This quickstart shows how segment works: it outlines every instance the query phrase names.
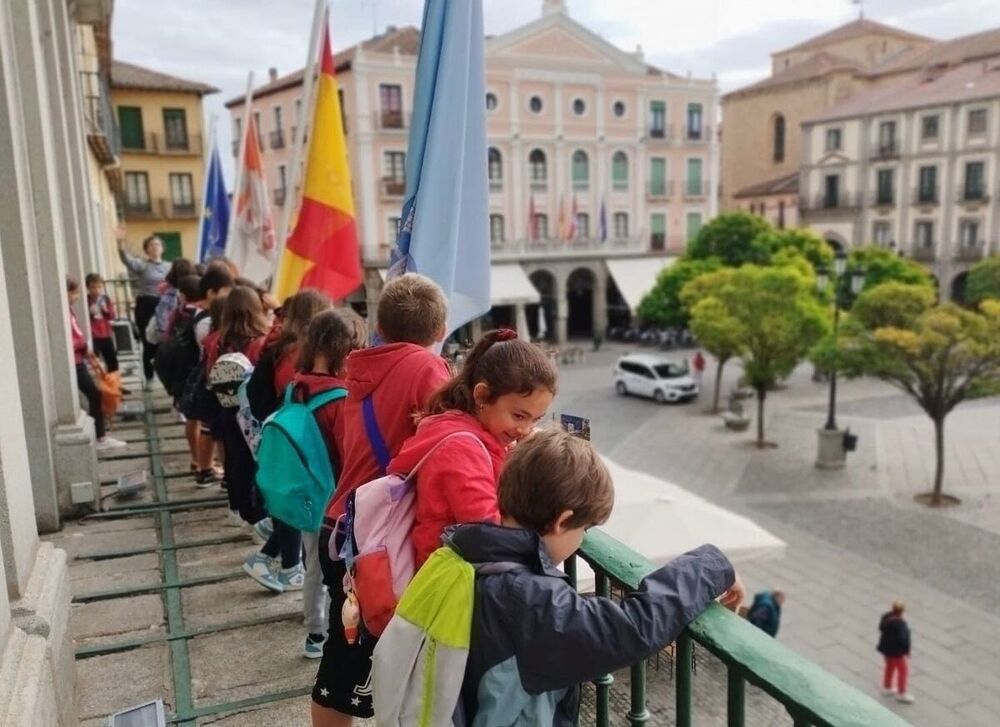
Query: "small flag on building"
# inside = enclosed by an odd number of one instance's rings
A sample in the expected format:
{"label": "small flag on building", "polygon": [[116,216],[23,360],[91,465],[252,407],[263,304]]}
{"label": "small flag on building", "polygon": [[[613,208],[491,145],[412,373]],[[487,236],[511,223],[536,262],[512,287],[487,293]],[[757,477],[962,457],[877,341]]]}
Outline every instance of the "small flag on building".
{"label": "small flag on building", "polygon": [[217,144],[213,144],[208,169],[198,257],[200,263],[210,258],[223,255],[225,252],[230,213],[230,205],[221,168],[221,161]]}
{"label": "small flag on building", "polygon": [[252,114],[248,114],[243,140],[242,169],[238,175],[239,185],[234,192],[234,218],[226,248],[226,254],[238,268],[242,276],[260,284],[273,275],[277,256],[275,228],[259,146],[259,133]]}
{"label": "small flag on building", "polygon": [[568,230],[566,216],[565,201],[564,196],[560,194],[559,202],[558,223],[558,238],[561,240],[566,240],[568,236]]}
{"label": "small flag on building", "polygon": [[575,193],[572,198],[572,203],[571,212],[568,224],[568,238],[572,240],[578,238],[579,231],[577,223],[578,215],[577,201]]}

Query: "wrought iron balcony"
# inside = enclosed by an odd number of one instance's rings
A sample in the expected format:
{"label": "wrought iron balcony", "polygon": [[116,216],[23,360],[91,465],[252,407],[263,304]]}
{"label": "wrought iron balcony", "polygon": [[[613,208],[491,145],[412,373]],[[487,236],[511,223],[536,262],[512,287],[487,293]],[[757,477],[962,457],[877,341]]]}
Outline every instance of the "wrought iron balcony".
{"label": "wrought iron balcony", "polygon": [[893,140],[879,141],[873,145],[870,156],[872,159],[885,160],[899,158],[900,154],[899,143],[894,138]]}
{"label": "wrought iron balcony", "polygon": [[989,196],[986,187],[982,185],[970,185],[966,184],[958,187],[956,198],[959,203],[968,204],[983,204],[989,201]]}
{"label": "wrought iron balcony", "polygon": [[270,131],[269,137],[270,135],[270,149],[280,149],[285,147],[285,136],[283,128]]}
{"label": "wrought iron balcony", "polygon": [[153,204],[150,200],[138,201],[125,199],[123,207],[124,215],[126,220],[135,219],[150,219],[155,217]]}
{"label": "wrought iron balcony", "polygon": [[954,253],[954,260],[958,262],[976,262],[982,259],[984,256],[985,243],[981,241],[977,241],[973,243],[964,242],[960,243]]}
{"label": "wrought iron balcony", "polygon": [[895,206],[895,194],[894,190],[879,190],[870,194],[870,206],[879,207],[891,207]]}
{"label": "wrought iron balcony", "polygon": [[178,201],[168,198],[159,198],[158,203],[161,219],[190,219],[200,217],[200,208],[196,200],[184,201]]}
{"label": "wrought iron balcony", "polygon": [[860,195],[856,193],[840,192],[835,195],[822,193],[811,197],[801,196],[799,202],[799,209],[808,212],[824,211],[829,212],[839,212],[858,209],[861,205]]}
{"label": "wrought iron balcony", "polygon": [[711,126],[705,124],[694,126],[684,125],[682,138],[687,143],[696,144],[705,143],[709,141],[711,137]]}
{"label": "wrought iron balcony", "polygon": [[937,187],[930,187],[926,188],[918,188],[913,190],[912,196],[913,204],[920,206],[929,206],[939,204],[939,195]]}
{"label": "wrought iron balcony", "polygon": [[910,256],[912,260],[923,262],[932,262],[936,260],[936,245],[933,241],[925,244],[915,243],[910,247]]}
{"label": "wrought iron balcony", "polygon": [[651,199],[663,199],[673,197],[674,193],[674,181],[650,181],[647,185],[647,196]]}
{"label": "wrought iron balcony", "polygon": [[704,198],[710,196],[710,189],[711,185],[707,182],[692,180],[684,180],[682,187],[682,194],[684,198],[689,199]]}
{"label": "wrought iron balcony", "polygon": [[273,203],[277,206],[282,206],[285,204],[287,192],[287,187],[276,187],[272,192]]}
{"label": "wrought iron balcony", "polygon": [[650,139],[659,140],[669,140],[673,138],[673,124],[664,124],[662,125],[651,125],[648,130],[648,135]]}
{"label": "wrought iron balcony", "polygon": [[378,127],[383,130],[402,130],[406,128],[408,119],[401,110],[383,110],[378,115]]}
{"label": "wrought iron balcony", "polygon": [[489,179],[489,191],[492,193],[498,193],[503,191],[503,183],[502,179]]}
{"label": "wrought iron balcony", "polygon": [[117,165],[121,150],[121,145],[114,113],[110,103],[110,94],[106,83],[97,71],[80,71],[80,81],[83,92],[84,110],[88,143],[96,158],[102,165],[109,166]]}
{"label": "wrought iron balcony", "polygon": [[392,177],[388,177],[382,179],[382,192],[384,197],[396,198],[404,196],[405,190],[405,180]]}

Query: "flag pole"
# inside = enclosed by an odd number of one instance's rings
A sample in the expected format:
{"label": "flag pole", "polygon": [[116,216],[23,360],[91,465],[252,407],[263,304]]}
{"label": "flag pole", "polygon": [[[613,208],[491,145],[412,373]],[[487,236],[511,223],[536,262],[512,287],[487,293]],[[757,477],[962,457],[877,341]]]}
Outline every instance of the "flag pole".
{"label": "flag pole", "polygon": [[303,115],[298,121],[292,143],[294,147],[289,185],[290,194],[286,194],[285,204],[281,214],[277,237],[276,266],[270,282],[270,292],[274,292],[289,230],[292,212],[298,205],[302,159],[306,138],[312,130],[308,127],[313,118],[315,108],[314,87],[319,54],[319,45],[322,29],[327,21],[327,0],[316,0],[307,58],[303,80]]}
{"label": "flag pole", "polygon": [[215,143],[217,116],[216,114],[211,114],[209,122],[208,142],[203,151],[203,180],[199,226],[199,239],[198,262],[203,262],[205,250],[201,249],[204,241],[208,190],[212,152]]}
{"label": "flag pole", "polygon": [[250,70],[247,77],[247,88],[244,98],[244,109],[239,142],[239,148],[233,190],[233,197],[226,240],[225,253],[227,258],[231,257],[233,240],[234,240],[233,229],[237,218],[238,198],[242,181],[247,136],[252,105],[254,72]]}

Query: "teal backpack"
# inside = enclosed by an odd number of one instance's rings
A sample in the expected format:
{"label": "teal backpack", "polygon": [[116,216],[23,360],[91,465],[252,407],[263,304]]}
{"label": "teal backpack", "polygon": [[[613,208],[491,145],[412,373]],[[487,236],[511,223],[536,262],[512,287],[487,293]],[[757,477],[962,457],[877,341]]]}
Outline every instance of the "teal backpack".
{"label": "teal backpack", "polygon": [[263,422],[257,454],[258,466],[256,480],[269,515],[294,528],[306,532],[319,532],[326,506],[335,488],[335,477],[331,465],[328,448],[314,413],[325,405],[348,396],[345,388],[336,388],[317,394],[304,403],[293,400],[295,384],[291,383],[286,389],[282,406]]}

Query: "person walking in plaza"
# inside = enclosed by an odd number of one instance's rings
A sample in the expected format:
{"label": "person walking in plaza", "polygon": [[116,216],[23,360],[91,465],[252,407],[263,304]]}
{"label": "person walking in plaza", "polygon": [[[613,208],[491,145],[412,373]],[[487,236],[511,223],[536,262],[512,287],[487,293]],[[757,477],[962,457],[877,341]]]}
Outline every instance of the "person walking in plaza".
{"label": "person walking in plaza", "polygon": [[[888,696],[895,694],[898,701],[904,703],[912,703],[915,698],[907,691],[908,673],[908,663],[911,647],[911,636],[909,627],[903,615],[905,610],[904,604],[896,600],[889,612],[882,615],[879,624],[880,637],[876,648],[883,656],[885,661],[882,687],[883,695]],[[896,691],[892,690],[895,676],[897,686]]]}
{"label": "person walking in plaza", "polygon": [[774,590],[757,593],[747,613],[747,618],[750,623],[759,628],[772,637],[776,637],[780,626],[781,610],[785,600],[785,594],[780,590]]}
{"label": "person walking in plaza", "polygon": [[159,237],[153,236],[147,237],[141,245],[146,258],[140,258],[130,253],[126,248],[126,231],[124,226],[119,226],[116,237],[120,259],[135,281],[135,322],[138,327],[138,334],[142,341],[142,351],[143,371],[147,384],[153,380],[156,345],[145,341],[145,331],[150,319],[154,316],[161,292],[161,287],[170,269],[170,264],[162,260],[163,244]]}
{"label": "person walking in plaza", "polygon": [[695,381],[700,387],[702,382],[703,376],[706,366],[706,360],[701,351],[697,350],[692,360],[692,367]]}

